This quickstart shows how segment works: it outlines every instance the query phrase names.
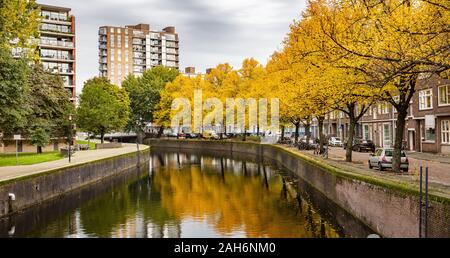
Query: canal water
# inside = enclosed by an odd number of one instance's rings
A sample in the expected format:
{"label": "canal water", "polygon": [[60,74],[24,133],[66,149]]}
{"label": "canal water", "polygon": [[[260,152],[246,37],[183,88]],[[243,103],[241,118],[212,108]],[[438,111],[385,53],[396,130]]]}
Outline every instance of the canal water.
{"label": "canal water", "polygon": [[133,238],[190,237],[275,237],[310,238],[365,237],[373,232],[359,221],[335,205],[303,181],[285,170],[280,166],[255,157],[222,153],[218,155],[208,153],[157,151],[152,157],[149,165],[126,171],[119,176],[103,180],[99,183],[70,193],[59,199],[47,202],[10,217],[0,219],[0,237],[129,237]]}

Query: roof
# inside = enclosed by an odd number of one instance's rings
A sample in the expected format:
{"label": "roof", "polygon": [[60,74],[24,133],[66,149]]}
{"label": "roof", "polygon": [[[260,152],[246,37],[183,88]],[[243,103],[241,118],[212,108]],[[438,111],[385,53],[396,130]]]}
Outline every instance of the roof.
{"label": "roof", "polygon": [[53,11],[57,11],[70,12],[71,10],[71,8],[57,6],[41,4],[38,4],[38,6],[42,9],[40,10]]}

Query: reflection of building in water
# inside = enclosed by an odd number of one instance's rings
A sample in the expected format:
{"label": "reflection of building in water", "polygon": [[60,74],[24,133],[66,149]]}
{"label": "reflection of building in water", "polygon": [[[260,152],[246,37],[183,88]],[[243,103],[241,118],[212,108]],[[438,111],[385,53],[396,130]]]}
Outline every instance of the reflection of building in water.
{"label": "reflection of building in water", "polygon": [[143,238],[147,237],[147,227],[143,216],[144,215],[139,212],[137,212],[134,218],[129,218],[124,224],[120,224],[118,228],[111,233],[111,237],[122,238]]}
{"label": "reflection of building in water", "polygon": [[181,236],[181,227],[180,223],[170,223],[162,225],[155,224],[151,223],[146,224],[147,233],[147,237],[150,238],[180,238]]}
{"label": "reflection of building in water", "polygon": [[179,224],[170,223],[165,225],[165,231],[164,237],[169,238],[180,238],[181,234],[181,228]]}

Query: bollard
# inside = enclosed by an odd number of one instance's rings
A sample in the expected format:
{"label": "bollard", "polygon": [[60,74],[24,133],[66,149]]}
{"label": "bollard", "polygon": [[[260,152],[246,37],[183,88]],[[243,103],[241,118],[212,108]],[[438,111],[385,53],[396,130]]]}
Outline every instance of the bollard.
{"label": "bollard", "polygon": [[425,238],[427,238],[427,227],[428,209],[428,202],[429,204],[428,195],[428,164],[426,165],[425,178],[425,217],[424,228]]}
{"label": "bollard", "polygon": [[422,238],[422,204],[423,200],[422,195],[423,195],[422,188],[422,183],[423,171],[422,162],[420,162],[420,178],[419,187],[420,191],[419,212],[419,238]]}
{"label": "bollard", "polygon": [[14,193],[9,193],[8,196],[8,213],[12,213],[13,211],[13,201],[17,200],[16,199],[16,197]]}

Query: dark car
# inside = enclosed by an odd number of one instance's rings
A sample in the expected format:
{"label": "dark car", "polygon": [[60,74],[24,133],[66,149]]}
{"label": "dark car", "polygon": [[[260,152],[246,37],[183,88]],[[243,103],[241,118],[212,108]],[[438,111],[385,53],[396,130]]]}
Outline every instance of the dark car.
{"label": "dark car", "polygon": [[[353,145],[352,149],[355,151],[362,152],[375,152],[375,145],[372,140],[367,140],[360,138],[356,138],[354,139],[353,140]],[[344,148],[345,150],[347,146],[347,145],[346,141],[343,146]]]}
{"label": "dark car", "polygon": [[187,133],[186,136],[187,139],[190,139],[201,138],[201,135],[196,133]]}

